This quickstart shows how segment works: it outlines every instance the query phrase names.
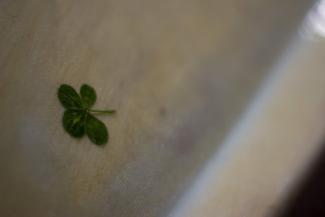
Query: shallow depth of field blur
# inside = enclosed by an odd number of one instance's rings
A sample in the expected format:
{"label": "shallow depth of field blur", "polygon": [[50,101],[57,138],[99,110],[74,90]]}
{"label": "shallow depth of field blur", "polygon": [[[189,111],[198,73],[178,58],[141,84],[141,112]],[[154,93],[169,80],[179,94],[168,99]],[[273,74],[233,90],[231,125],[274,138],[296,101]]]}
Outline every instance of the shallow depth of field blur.
{"label": "shallow depth of field blur", "polygon": [[[325,0],[136,0],[0,0],[0,216],[9,217],[107,217],[325,217],[325,84]],[[100,117],[110,131],[110,142],[104,147],[96,147],[86,138],[76,139],[69,136],[62,127],[62,108],[56,96],[57,88],[64,82],[78,89],[85,82],[96,89],[98,97],[94,108],[110,108],[118,110],[114,117]]]}

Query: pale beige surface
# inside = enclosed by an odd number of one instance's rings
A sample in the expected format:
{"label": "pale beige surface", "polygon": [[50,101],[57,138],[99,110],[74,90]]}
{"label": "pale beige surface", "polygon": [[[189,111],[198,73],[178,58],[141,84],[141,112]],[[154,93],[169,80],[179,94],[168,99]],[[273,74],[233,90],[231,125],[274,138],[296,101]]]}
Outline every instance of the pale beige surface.
{"label": "pale beige surface", "polygon": [[191,190],[184,195],[181,204],[174,210],[170,216],[175,217],[195,217],[199,216],[210,217],[237,217],[241,216],[258,217],[271,217],[284,207],[289,196],[308,170],[310,165],[324,148],[322,144],[325,136],[325,75],[324,71],[325,41],[324,36],[318,37],[315,41],[300,37],[293,42],[279,63],[274,69],[270,78],[261,89],[260,93],[237,126],[228,136],[221,148],[201,172]]}
{"label": "pale beige surface", "polygon": [[[26,216],[38,217],[59,216],[79,217],[86,216],[98,217],[103,216],[162,216],[175,206],[180,196],[191,182],[205,161],[216,151],[219,144],[240,114],[269,67],[275,59],[311,2],[302,0],[226,0],[222,1],[200,0],[133,1],[129,0],[114,1],[94,0],[1,0],[0,5],[0,121],[2,128],[0,135],[0,168],[2,172],[0,180],[0,215],[17,217]],[[117,108],[118,114],[114,117],[103,118],[110,130],[111,141],[105,148],[99,148],[91,144],[87,138],[76,140],[69,137],[63,130],[60,122],[63,110],[56,97],[56,89],[63,82],[78,87],[83,83],[89,83],[98,89],[98,108]]]}

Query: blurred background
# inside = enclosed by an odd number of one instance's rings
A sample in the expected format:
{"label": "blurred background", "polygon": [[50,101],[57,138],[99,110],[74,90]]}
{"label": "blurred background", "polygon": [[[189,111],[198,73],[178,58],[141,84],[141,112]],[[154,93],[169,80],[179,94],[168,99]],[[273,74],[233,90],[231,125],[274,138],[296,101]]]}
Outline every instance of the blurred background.
{"label": "blurred background", "polygon": [[[137,0],[0,0],[0,122],[2,126],[0,133],[0,216],[17,217],[27,216],[40,217],[68,216],[73,217],[183,217],[258,217],[325,216],[324,158],[325,118],[325,1],[297,0]],[[64,111],[56,96],[58,87],[63,83],[69,84],[78,89],[84,82],[96,88],[98,99],[94,108],[116,108],[117,116],[102,118],[110,131],[110,142],[104,147],[95,146],[87,138],[73,139],[63,129],[61,121]]]}

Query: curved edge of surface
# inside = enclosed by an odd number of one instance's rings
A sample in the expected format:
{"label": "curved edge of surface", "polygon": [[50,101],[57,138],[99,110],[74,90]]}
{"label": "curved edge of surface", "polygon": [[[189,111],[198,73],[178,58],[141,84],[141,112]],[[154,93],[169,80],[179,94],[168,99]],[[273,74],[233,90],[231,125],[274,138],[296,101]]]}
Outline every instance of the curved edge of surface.
{"label": "curved edge of surface", "polygon": [[325,75],[324,71],[325,65],[323,58],[325,54],[325,39],[312,40],[299,36],[291,45],[271,74],[250,107],[213,158],[208,163],[192,187],[186,192],[178,205],[169,216],[174,217],[211,217],[215,216],[222,217],[258,217],[270,215],[283,203],[291,189],[296,185],[299,179],[320,149],[325,130],[324,112],[325,108]]}

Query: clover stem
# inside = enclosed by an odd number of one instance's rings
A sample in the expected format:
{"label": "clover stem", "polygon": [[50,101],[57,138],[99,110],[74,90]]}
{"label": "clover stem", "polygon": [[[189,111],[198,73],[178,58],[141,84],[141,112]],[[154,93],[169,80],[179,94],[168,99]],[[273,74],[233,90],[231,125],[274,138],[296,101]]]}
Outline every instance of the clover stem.
{"label": "clover stem", "polygon": [[117,111],[113,110],[97,110],[89,109],[88,111],[93,113],[108,114],[113,114]]}

